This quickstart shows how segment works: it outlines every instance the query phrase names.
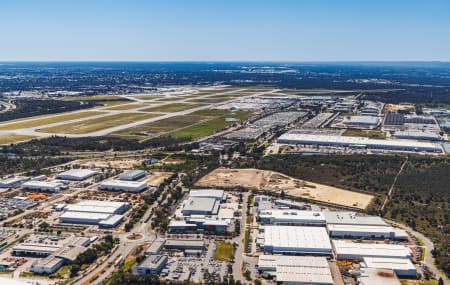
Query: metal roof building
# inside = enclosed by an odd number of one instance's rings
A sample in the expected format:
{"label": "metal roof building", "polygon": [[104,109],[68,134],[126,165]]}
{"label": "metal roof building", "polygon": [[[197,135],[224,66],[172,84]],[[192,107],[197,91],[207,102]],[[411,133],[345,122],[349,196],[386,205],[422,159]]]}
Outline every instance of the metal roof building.
{"label": "metal roof building", "polygon": [[348,125],[365,126],[376,126],[380,121],[381,120],[377,117],[373,116],[351,116],[348,121],[344,122]]}
{"label": "metal roof building", "polygon": [[19,186],[24,180],[26,178],[22,177],[11,177],[13,178],[9,178],[1,180],[0,181],[0,188],[11,188]]}
{"label": "metal roof building", "polygon": [[131,181],[135,181],[145,177],[146,176],[146,172],[142,170],[127,170],[119,175],[118,178],[120,180]]}
{"label": "metal roof building", "polygon": [[212,189],[201,189],[197,190],[191,190],[189,193],[189,197],[211,198],[214,198],[219,200],[222,201],[226,200],[226,195],[224,190]]}
{"label": "metal roof building", "polygon": [[277,142],[284,144],[295,144],[306,145],[321,146],[344,147],[375,149],[398,151],[412,151],[416,152],[418,151],[425,152],[442,153],[442,148],[440,144],[427,142],[421,142],[408,140],[394,139],[387,140],[379,139],[372,139],[364,137],[350,137],[346,136],[324,135],[298,134],[286,133],[277,138]]}
{"label": "metal roof building", "polygon": [[204,250],[205,248],[205,242],[204,240],[200,240],[174,239],[167,239],[164,245],[164,248],[170,250],[184,250],[189,249],[200,250]]}
{"label": "metal roof building", "polygon": [[410,258],[412,254],[410,249],[407,247],[402,245],[388,244],[366,243],[359,243],[347,241],[337,240],[333,240],[333,245],[337,259],[342,260],[363,260],[363,258],[370,257],[395,258]]}
{"label": "metal roof building", "polygon": [[401,285],[401,283],[395,274],[396,273],[392,270],[387,269],[365,268],[367,269],[362,270],[361,275],[358,279],[359,279],[360,285],[381,285],[379,284],[386,285]]}
{"label": "metal roof building", "polygon": [[410,259],[402,258],[375,258],[367,257],[363,259],[362,266],[368,268],[389,269],[393,270],[397,276],[403,277],[416,278],[417,276],[417,270],[415,266]]}
{"label": "metal roof building", "polygon": [[55,176],[59,179],[66,180],[81,181],[91,177],[99,173],[100,172],[92,170],[86,169],[73,169],[60,173]]}
{"label": "metal roof building", "polygon": [[214,198],[197,197],[194,197],[190,198],[185,202],[183,207],[182,212],[184,216],[197,215],[217,215],[220,205],[220,201]]}
{"label": "metal roof building", "polygon": [[147,189],[148,187],[147,183],[145,182],[134,181],[122,180],[108,180],[110,181],[105,181],[100,184],[99,188],[100,190],[119,191],[141,192]]}
{"label": "metal roof building", "polygon": [[330,237],[351,238],[362,238],[385,239],[396,239],[394,228],[389,226],[378,226],[356,225],[347,225],[335,224],[331,224],[327,226]]}
{"label": "metal roof building", "polygon": [[326,257],[298,256],[270,255],[259,255],[258,270],[265,273],[276,277],[277,282],[284,284],[297,284],[301,285],[306,284],[334,284],[331,272]]}
{"label": "metal roof building", "polygon": [[32,190],[48,192],[58,192],[64,188],[64,184],[57,182],[37,181],[29,181],[22,184],[22,189],[28,190]]}
{"label": "metal roof building", "polygon": [[278,254],[305,255],[332,255],[332,247],[327,233],[324,227],[284,226],[264,226],[264,251],[269,253]]}
{"label": "metal roof building", "polygon": [[264,210],[259,213],[258,218],[261,224],[283,225],[302,226],[302,225],[307,226],[311,225],[320,226],[325,226],[326,222],[325,218],[322,212],[305,211],[295,210]]}
{"label": "metal roof building", "polygon": [[136,271],[141,275],[145,275],[150,274],[154,275],[159,273],[168,261],[168,257],[164,255],[150,255],[144,259],[138,266],[137,264]]}
{"label": "metal roof building", "polygon": [[354,212],[334,211],[325,211],[323,213],[326,219],[328,225],[332,224],[353,225],[379,226],[388,226],[386,222],[380,217],[376,216],[367,216],[359,214]]}

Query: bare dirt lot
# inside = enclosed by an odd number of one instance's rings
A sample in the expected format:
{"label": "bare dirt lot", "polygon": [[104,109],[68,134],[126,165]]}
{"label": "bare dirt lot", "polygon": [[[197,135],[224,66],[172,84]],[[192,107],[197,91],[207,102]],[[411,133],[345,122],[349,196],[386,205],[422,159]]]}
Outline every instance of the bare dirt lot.
{"label": "bare dirt lot", "polygon": [[170,177],[173,173],[171,172],[153,172],[146,181],[148,185],[158,187],[164,180],[165,179]]}
{"label": "bare dirt lot", "polygon": [[197,182],[196,186],[201,187],[236,188],[240,187],[255,190],[265,190],[272,191],[276,193],[283,191],[289,196],[298,197],[344,206],[365,209],[374,197],[372,195],[351,191],[321,184],[299,180],[277,172],[254,169],[232,169],[220,168],[215,170],[203,177]]}
{"label": "bare dirt lot", "polygon": [[101,160],[98,159],[94,160],[86,160],[79,164],[83,167],[92,168],[107,168],[126,169],[130,169],[142,163],[142,160],[132,159],[123,159],[105,160]]}

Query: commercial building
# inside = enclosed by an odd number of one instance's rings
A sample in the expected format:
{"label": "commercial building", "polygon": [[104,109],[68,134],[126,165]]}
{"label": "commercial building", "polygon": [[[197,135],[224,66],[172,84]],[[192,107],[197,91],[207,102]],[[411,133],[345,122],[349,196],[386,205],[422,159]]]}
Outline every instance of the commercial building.
{"label": "commercial building", "polygon": [[312,227],[290,226],[264,226],[264,252],[275,254],[302,255],[323,255],[332,256],[332,247],[327,233],[324,227]]}
{"label": "commercial building", "polygon": [[432,132],[416,131],[396,131],[393,136],[399,139],[409,139],[422,140],[437,141],[441,141],[445,139],[437,133]]}
{"label": "commercial building", "polygon": [[380,122],[379,118],[375,116],[350,116],[349,119],[344,122],[348,127],[367,128],[374,128],[378,126]]}
{"label": "commercial building", "polygon": [[53,193],[58,192],[66,188],[63,183],[56,182],[38,181],[29,181],[22,184],[22,189],[26,190],[30,190],[46,192],[51,192]]}
{"label": "commercial building", "polygon": [[339,240],[333,240],[333,245],[337,259],[342,260],[362,260],[367,257],[392,258],[410,258],[412,253],[408,247],[402,245],[390,244],[363,243],[359,242],[359,243],[347,241]]}
{"label": "commercial building", "polygon": [[119,181],[120,180],[129,181],[135,181],[145,177],[146,176],[146,172],[142,170],[127,170],[118,176]]}
{"label": "commercial building", "polygon": [[325,211],[323,213],[326,219],[327,225],[350,225],[373,226],[388,226],[386,222],[380,217],[376,216],[368,216],[359,214],[355,212],[341,211]]}
{"label": "commercial building", "polygon": [[220,201],[214,198],[197,197],[193,197],[191,198],[190,198],[185,202],[183,207],[182,212],[184,216],[197,215],[217,215],[218,212],[220,207]]}
{"label": "commercial building", "polygon": [[389,226],[377,226],[355,225],[349,225],[331,224],[327,226],[330,237],[337,238],[346,238],[377,239],[396,239],[395,232],[394,228]]}
{"label": "commercial building", "polygon": [[200,231],[204,231],[218,233],[222,233],[226,231],[229,225],[229,221],[225,220],[207,219],[208,218],[199,217],[197,218],[192,218],[185,220],[180,221],[176,220],[171,221],[168,226],[170,232],[175,233],[186,233]]}
{"label": "commercial building", "polygon": [[220,201],[225,201],[226,199],[226,195],[224,190],[212,189],[202,189],[198,190],[191,190],[189,193],[189,197],[212,198],[216,199]]}
{"label": "commercial building", "polygon": [[14,188],[20,186],[25,179],[25,177],[13,177],[11,178],[0,180],[0,188]]}
{"label": "commercial building", "polygon": [[183,239],[169,239],[165,241],[164,248],[167,250],[182,250],[180,251],[189,250],[205,250],[205,244],[204,240]]}
{"label": "commercial building", "polygon": [[322,212],[307,211],[293,210],[267,210],[259,212],[258,219],[261,224],[281,225],[292,226],[325,226],[326,222],[325,218]]}
{"label": "commercial building", "polygon": [[141,192],[149,188],[146,182],[133,181],[125,180],[107,180],[109,181],[102,182],[99,187],[100,190],[117,191]]}
{"label": "commercial building", "polygon": [[56,178],[63,180],[80,181],[82,181],[91,177],[99,173],[100,172],[92,170],[86,169],[70,169],[72,170],[65,171],[56,175]]}
{"label": "commercial building", "polygon": [[148,255],[150,255],[159,254],[163,248],[165,244],[166,240],[162,238],[157,238],[157,239],[153,241],[151,245],[145,250],[145,254]]}
{"label": "commercial building", "polygon": [[259,255],[258,270],[263,275],[275,277],[277,282],[283,284],[309,285],[320,284],[330,285],[334,284],[331,272],[326,257],[316,257],[272,255]]}
{"label": "commercial building", "polygon": [[415,266],[410,259],[402,258],[379,258],[367,257],[363,259],[362,267],[370,268],[387,269],[393,270],[397,276],[407,278],[417,278],[417,270]]}
{"label": "commercial building", "polygon": [[387,269],[365,268],[367,269],[361,270],[361,275],[358,279],[360,285],[401,285],[400,281],[395,274],[396,273],[392,270]]}
{"label": "commercial building", "polygon": [[338,147],[361,149],[386,150],[395,151],[429,152],[434,153],[442,153],[442,146],[436,143],[412,141],[408,140],[398,140],[390,139],[392,140],[373,139],[362,137],[356,137],[319,135],[297,134],[285,133],[278,138],[276,142],[283,144],[295,144],[313,146]]}
{"label": "commercial building", "polygon": [[163,268],[167,263],[168,259],[168,257],[164,255],[148,255],[138,266],[137,264],[136,270],[139,275],[149,275],[147,274],[155,275],[159,273],[160,273]]}
{"label": "commercial building", "polygon": [[30,268],[30,271],[39,274],[51,274],[55,272],[61,267],[63,266],[64,262],[65,261],[61,258],[56,257],[52,255],[49,256],[41,260],[37,260],[33,262]]}
{"label": "commercial building", "polygon": [[294,201],[292,200],[281,199],[277,199],[276,198],[275,203],[280,209],[281,207],[286,208],[293,209],[304,210],[308,209],[309,205],[303,202]]}
{"label": "commercial building", "polygon": [[124,218],[121,214],[127,210],[130,204],[123,202],[112,202],[106,201],[84,200],[76,204],[68,205],[64,207],[64,213],[59,218],[60,223],[89,224],[95,224],[105,228],[111,228],[116,226],[122,222]]}

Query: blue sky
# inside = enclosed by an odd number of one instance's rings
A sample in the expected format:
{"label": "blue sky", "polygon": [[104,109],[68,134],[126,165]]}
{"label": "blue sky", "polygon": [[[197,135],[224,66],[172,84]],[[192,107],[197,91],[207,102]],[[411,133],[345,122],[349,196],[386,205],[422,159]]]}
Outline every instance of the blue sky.
{"label": "blue sky", "polygon": [[266,1],[237,0],[85,0],[0,0],[0,61],[63,61],[67,60],[100,61],[368,61],[413,60],[426,61],[433,60],[450,61],[450,0],[353,0],[291,0]]}

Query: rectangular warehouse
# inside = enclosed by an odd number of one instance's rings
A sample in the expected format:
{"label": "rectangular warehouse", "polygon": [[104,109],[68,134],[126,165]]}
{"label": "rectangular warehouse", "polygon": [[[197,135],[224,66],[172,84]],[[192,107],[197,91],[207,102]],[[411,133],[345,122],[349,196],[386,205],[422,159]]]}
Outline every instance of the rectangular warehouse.
{"label": "rectangular warehouse", "polygon": [[362,149],[360,148],[383,150],[402,151],[423,152],[442,153],[442,146],[436,143],[405,140],[397,139],[386,140],[378,139],[372,139],[364,137],[353,137],[329,135],[294,134],[287,133],[280,136],[277,140],[278,143],[285,144],[294,144],[315,146],[338,147],[344,147]]}
{"label": "rectangular warehouse", "polygon": [[65,188],[63,183],[56,182],[36,181],[29,181],[22,184],[22,189],[27,190],[32,190],[46,192],[58,192]]}
{"label": "rectangular warehouse", "polygon": [[338,240],[333,240],[333,246],[335,250],[336,258],[339,260],[363,260],[363,258],[371,257],[390,258],[410,258],[412,254],[410,249],[407,247],[402,245],[388,244],[362,243],[358,243],[354,242]]}
{"label": "rectangular warehouse", "polygon": [[375,258],[367,257],[363,259],[362,266],[367,268],[390,269],[394,271],[398,277],[417,278],[417,270],[415,266],[410,259],[402,258]]}
{"label": "rectangular warehouse", "polygon": [[273,276],[276,278],[277,283],[303,285],[330,285],[334,284],[329,265],[325,257],[297,256],[269,255],[259,255],[258,270],[261,273]]}
{"label": "rectangular warehouse", "polygon": [[349,238],[376,239],[396,239],[394,228],[389,226],[368,226],[362,225],[364,226],[354,225],[328,225],[327,227],[330,237]]}
{"label": "rectangular warehouse", "polygon": [[388,226],[386,222],[380,217],[376,216],[370,216],[362,215],[354,212],[328,211],[323,212],[326,219],[327,225],[333,224],[348,225],[354,225],[377,226]]}
{"label": "rectangular warehouse", "polygon": [[264,251],[268,253],[277,254],[304,255],[323,255],[332,256],[332,248],[326,229],[322,227],[283,226],[264,226]]}
{"label": "rectangular warehouse", "polygon": [[119,180],[130,181],[135,181],[145,177],[146,176],[146,172],[142,170],[127,170],[119,175],[118,178]]}
{"label": "rectangular warehouse", "polygon": [[136,266],[136,270],[139,275],[146,275],[150,274],[152,275],[159,274],[168,261],[168,257],[164,255],[149,255],[138,265]]}
{"label": "rectangular warehouse", "polygon": [[216,199],[220,201],[225,201],[226,199],[226,195],[224,190],[212,189],[202,189],[198,190],[191,190],[189,193],[189,197],[195,197],[208,198],[212,198]]}
{"label": "rectangular warehouse", "polygon": [[197,215],[217,215],[218,212],[220,207],[220,201],[214,198],[198,197],[193,197],[191,198],[190,198],[185,202],[183,207],[182,212],[184,216]]}
{"label": "rectangular warehouse", "polygon": [[87,179],[99,173],[100,172],[92,170],[86,169],[72,169],[67,171],[60,173],[56,175],[56,178],[63,180],[80,181]]}
{"label": "rectangular warehouse", "polygon": [[117,191],[141,192],[149,188],[146,182],[133,181],[117,180],[110,180],[108,181],[102,182],[99,187],[100,190]]}
{"label": "rectangular warehouse", "polygon": [[264,210],[259,213],[258,218],[261,224],[283,225],[290,226],[325,226],[326,222],[324,215],[320,212],[307,211],[293,210]]}

